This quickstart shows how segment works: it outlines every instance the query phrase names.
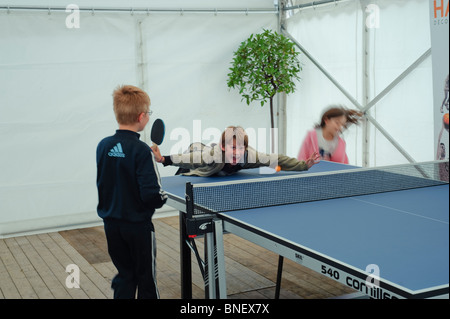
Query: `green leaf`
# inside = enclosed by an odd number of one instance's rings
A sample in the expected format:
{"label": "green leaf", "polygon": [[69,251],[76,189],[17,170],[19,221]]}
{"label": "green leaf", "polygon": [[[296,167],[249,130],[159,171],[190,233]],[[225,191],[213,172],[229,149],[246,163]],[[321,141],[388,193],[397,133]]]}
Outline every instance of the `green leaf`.
{"label": "green leaf", "polygon": [[235,51],[227,83],[229,88],[237,89],[248,105],[253,101],[259,100],[262,107],[268,99],[272,98],[276,93],[281,92],[291,93],[295,91],[295,87],[300,78],[299,74],[301,70],[301,66],[298,57],[300,54],[295,48],[294,44],[289,39],[278,33],[272,30],[264,29],[262,33],[254,35],[252,33],[249,38],[241,43],[239,48]]}

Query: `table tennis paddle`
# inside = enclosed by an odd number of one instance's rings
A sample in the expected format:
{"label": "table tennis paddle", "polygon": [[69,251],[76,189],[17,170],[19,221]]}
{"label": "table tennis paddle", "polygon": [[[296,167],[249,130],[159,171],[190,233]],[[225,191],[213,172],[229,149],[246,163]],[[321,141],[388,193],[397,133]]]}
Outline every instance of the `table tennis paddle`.
{"label": "table tennis paddle", "polygon": [[156,119],[153,124],[151,131],[151,135],[150,136],[151,140],[154,144],[159,145],[163,142],[165,134],[165,126],[164,122],[160,119]]}

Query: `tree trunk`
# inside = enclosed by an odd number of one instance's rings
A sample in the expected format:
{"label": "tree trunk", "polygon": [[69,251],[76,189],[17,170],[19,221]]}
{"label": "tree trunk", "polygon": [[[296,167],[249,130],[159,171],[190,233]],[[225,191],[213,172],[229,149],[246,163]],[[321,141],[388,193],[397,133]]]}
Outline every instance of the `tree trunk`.
{"label": "tree trunk", "polygon": [[274,96],[270,97],[270,106],[271,124],[271,128],[270,132],[271,138],[271,152],[274,153],[275,146],[274,135],[274,128],[275,130],[274,122],[273,105],[273,97]]}

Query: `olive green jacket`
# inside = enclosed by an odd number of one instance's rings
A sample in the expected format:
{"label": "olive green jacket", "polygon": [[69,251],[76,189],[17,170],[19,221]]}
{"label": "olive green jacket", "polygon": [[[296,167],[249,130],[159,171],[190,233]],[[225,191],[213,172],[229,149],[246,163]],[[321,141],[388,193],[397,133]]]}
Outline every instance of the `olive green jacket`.
{"label": "olive green jacket", "polygon": [[[201,143],[193,143],[185,153],[170,156],[171,164],[191,171],[182,174],[192,176],[211,176],[220,173],[225,165],[225,155],[219,145],[215,144],[208,146]],[[275,168],[280,165],[282,171],[304,171],[309,169],[305,161],[298,161],[297,159],[278,154],[267,154],[259,152],[252,148],[248,147],[245,154],[243,163],[239,163],[242,169],[247,169],[263,167],[268,167]]]}

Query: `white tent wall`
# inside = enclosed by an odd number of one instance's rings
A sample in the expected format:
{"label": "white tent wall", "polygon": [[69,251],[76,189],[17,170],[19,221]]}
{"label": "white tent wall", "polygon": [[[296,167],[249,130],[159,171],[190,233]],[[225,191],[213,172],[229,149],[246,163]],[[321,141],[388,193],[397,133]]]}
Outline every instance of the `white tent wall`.
{"label": "white tent wall", "polygon": [[[112,91],[118,84],[142,85],[152,99],[153,118],[162,117],[167,123],[167,137],[162,149],[163,153],[169,152],[180,145],[181,137],[176,134],[184,129],[193,139],[197,137],[193,122],[202,124],[200,135],[204,143],[212,142],[216,133],[229,125],[241,125],[247,128],[265,128],[270,126],[267,108],[245,105],[237,92],[227,90],[226,81],[234,50],[252,33],[259,32],[264,28],[277,28],[277,14],[178,14],[139,14],[96,12],[80,12],[80,29],[67,29],[65,21],[68,14],[63,11],[19,10],[0,10],[0,144],[3,151],[0,160],[0,238],[21,233],[90,225],[99,222],[95,210],[97,206],[95,152],[97,144],[102,138],[113,134],[117,127],[112,109]],[[227,5],[242,8],[262,7],[273,8],[273,1],[229,1]],[[131,1],[126,5],[147,6],[151,4],[168,7],[167,1]],[[192,1],[190,7],[222,7],[218,1]],[[161,175],[172,175],[174,170],[160,166]],[[102,2],[105,7],[119,6],[123,1]],[[20,1],[21,5],[37,5],[37,1]],[[186,1],[174,1],[178,7],[186,7]],[[142,135],[142,139],[148,141],[149,126]],[[45,5],[60,5],[55,1],[48,1]],[[80,9],[84,2],[79,1]]]}
{"label": "white tent wall", "polygon": [[[217,142],[223,129],[230,125],[242,125],[249,133],[270,127],[270,115],[268,107],[261,108],[257,103],[247,106],[236,90],[229,90],[226,84],[233,53],[251,33],[261,32],[263,28],[276,28],[277,20],[272,16],[227,16],[206,16],[200,17],[188,15],[183,17],[171,16],[160,16],[155,20],[144,20],[143,27],[155,30],[155,37],[148,33],[144,39],[148,66],[148,87],[153,97],[154,111],[154,118],[163,117],[168,128],[167,140],[161,147],[162,153],[169,154],[186,150],[190,143],[201,141],[206,144]],[[257,146],[260,141],[269,141],[269,129],[265,134],[251,135],[251,144]],[[173,173],[175,169],[165,168],[163,173]],[[268,145],[264,144],[265,149],[259,149],[263,151],[268,150]],[[230,25],[235,26],[231,32]]]}
{"label": "white tent wall", "polygon": [[[398,77],[420,57],[425,56],[405,78],[371,108],[368,112],[400,147],[415,161],[434,160],[431,55],[425,53],[430,49],[429,4],[427,0],[376,0],[368,1],[350,0],[302,10],[287,20],[287,30],[340,85],[363,107],[389,86]],[[287,155],[296,156],[307,130],[311,129],[319,120],[324,109],[333,104],[342,104],[350,108],[357,108],[309,59],[302,55],[303,70],[297,92],[288,97],[287,108]],[[407,158],[377,129],[369,122],[368,145],[368,163],[363,160],[364,145],[363,134],[364,125],[352,126],[344,134],[347,144],[347,149],[351,164],[363,166],[378,166],[409,162]],[[370,15],[378,19],[379,25],[373,25],[365,30],[367,19]],[[367,47],[367,62],[363,59]],[[297,1],[293,4],[303,3],[308,1]],[[378,9],[378,12],[370,11],[370,8]]]}
{"label": "white tent wall", "polygon": [[[112,110],[112,91],[117,85],[126,83],[140,86],[149,92],[152,101],[153,119],[163,118],[167,126],[166,140],[161,148],[164,154],[183,149],[191,142],[200,140],[207,144],[217,140],[217,134],[229,125],[241,125],[251,133],[252,145],[267,149],[269,118],[267,107],[262,108],[256,103],[247,107],[236,91],[226,88],[227,75],[234,50],[252,33],[259,32],[264,28],[278,28],[278,16],[274,13],[244,13],[261,8],[272,10],[278,1],[269,0],[209,1],[204,0],[144,1],[96,1],[93,9],[91,1],[76,1],[80,9],[80,29],[69,29],[66,25],[67,14],[59,1],[15,1],[14,5],[0,0],[0,145],[4,151],[0,159],[0,237],[26,232],[88,225],[99,222],[95,211],[97,200],[95,181],[95,148],[100,139],[113,133],[117,127]],[[317,122],[324,108],[332,104],[343,104],[354,109],[349,96],[364,107],[423,55],[411,72],[367,112],[416,161],[434,160],[431,57],[425,53],[431,48],[428,0],[348,0],[302,10],[287,20],[287,30],[342,87],[350,95],[346,97],[309,59],[302,55],[303,69],[297,92],[287,97],[286,155],[296,156],[305,134]],[[408,160],[369,122],[367,144],[363,139],[364,125],[353,126],[344,133],[351,164],[375,166],[402,163]],[[379,8],[379,26],[365,30],[368,4]],[[172,175],[176,169],[160,166],[161,175]],[[166,9],[172,13],[145,12],[144,8]],[[148,143],[150,123],[141,136]],[[227,9],[241,8],[241,13],[223,13]],[[368,145],[368,164],[364,160],[364,145]],[[202,9],[203,13],[184,12],[182,9]],[[306,0],[290,1],[291,4],[310,3]],[[108,9],[129,8],[130,12]]]}

